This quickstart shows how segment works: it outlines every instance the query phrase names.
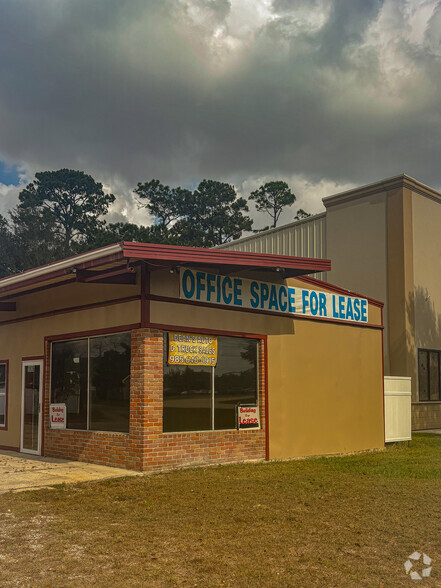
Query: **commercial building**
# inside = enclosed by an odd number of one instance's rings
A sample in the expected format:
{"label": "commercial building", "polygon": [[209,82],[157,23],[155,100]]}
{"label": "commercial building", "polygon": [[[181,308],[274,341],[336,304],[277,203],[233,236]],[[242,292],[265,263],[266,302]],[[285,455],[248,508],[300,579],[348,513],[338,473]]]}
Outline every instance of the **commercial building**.
{"label": "commercial building", "polygon": [[314,279],[311,274],[330,271],[331,265],[328,260],[134,243],[120,243],[0,280],[0,446],[5,449],[127,467],[147,471],[193,464],[342,453],[384,447],[382,348],[382,304]]}
{"label": "commercial building", "polygon": [[362,292],[385,303],[384,364],[386,375],[412,377],[412,421],[414,430],[441,428],[441,270],[441,193],[404,174],[322,199],[326,211],[305,220],[293,223],[227,244],[222,249],[290,255],[301,255],[332,259],[332,271],[320,276],[348,289]]}

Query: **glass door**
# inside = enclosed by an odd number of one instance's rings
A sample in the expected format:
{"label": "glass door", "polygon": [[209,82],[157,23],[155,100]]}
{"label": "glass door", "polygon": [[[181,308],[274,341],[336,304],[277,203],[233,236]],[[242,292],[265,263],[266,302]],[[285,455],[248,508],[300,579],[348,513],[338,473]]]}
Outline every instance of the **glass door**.
{"label": "glass door", "polygon": [[24,361],[22,365],[22,415],[21,438],[21,451],[40,455],[41,451],[41,419],[42,397],[43,371],[43,360],[33,360],[31,361]]}

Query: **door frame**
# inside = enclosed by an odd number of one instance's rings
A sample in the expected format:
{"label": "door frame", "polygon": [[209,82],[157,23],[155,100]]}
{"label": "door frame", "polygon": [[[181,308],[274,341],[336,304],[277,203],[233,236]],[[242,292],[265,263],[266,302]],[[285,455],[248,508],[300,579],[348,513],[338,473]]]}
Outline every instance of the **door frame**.
{"label": "door frame", "polygon": [[[43,377],[44,359],[34,359],[32,360],[22,360],[21,379],[21,421],[20,444],[20,452],[37,455],[41,455],[42,441],[42,415],[43,393]],[[39,403],[38,426],[38,450],[27,449],[23,447],[24,421],[24,408],[25,378],[25,368],[31,365],[40,365],[39,390]]]}

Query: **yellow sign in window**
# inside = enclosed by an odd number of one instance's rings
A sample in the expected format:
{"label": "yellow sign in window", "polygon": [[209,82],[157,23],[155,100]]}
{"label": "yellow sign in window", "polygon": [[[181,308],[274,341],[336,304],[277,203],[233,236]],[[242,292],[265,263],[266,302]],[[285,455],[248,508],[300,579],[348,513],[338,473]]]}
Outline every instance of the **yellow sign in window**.
{"label": "yellow sign in window", "polygon": [[213,336],[193,333],[173,332],[169,332],[168,337],[168,365],[175,365],[204,366],[216,366],[218,345],[217,337]]}

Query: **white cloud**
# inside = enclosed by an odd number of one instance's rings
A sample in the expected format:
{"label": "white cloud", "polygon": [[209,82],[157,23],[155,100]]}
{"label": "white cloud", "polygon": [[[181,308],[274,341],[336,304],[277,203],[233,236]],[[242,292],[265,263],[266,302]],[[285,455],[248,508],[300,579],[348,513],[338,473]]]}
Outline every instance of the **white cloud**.
{"label": "white cloud", "polygon": [[0,215],[7,216],[8,211],[15,206],[18,201],[18,195],[21,189],[21,186],[11,185],[7,185],[0,182]]}
{"label": "white cloud", "polygon": [[[309,180],[303,176],[295,174],[293,175],[280,177],[268,176],[249,178],[238,185],[238,194],[247,198],[251,192],[257,189],[262,185],[270,181],[277,180],[281,180],[286,182],[296,196],[296,200],[292,206],[284,210],[281,215],[278,224],[279,226],[293,221],[298,210],[302,209],[311,214],[316,214],[325,210],[322,201],[324,197],[345,191],[355,187],[355,184],[349,183],[340,183],[326,180],[314,181]],[[260,228],[269,224],[270,220],[270,216],[257,212],[251,201],[250,214],[255,223],[255,228]]]}
{"label": "white cloud", "polygon": [[36,170],[33,170],[26,166],[21,165],[18,170],[19,181],[17,185],[0,183],[0,215],[4,216],[8,219],[8,212],[17,205],[20,191],[31,181]]}

